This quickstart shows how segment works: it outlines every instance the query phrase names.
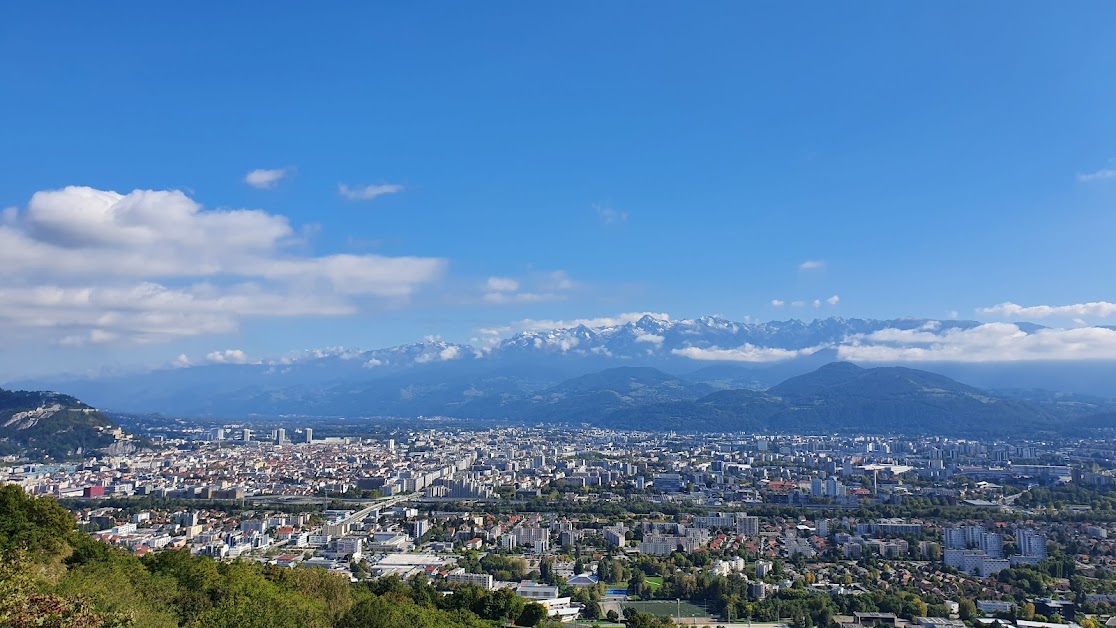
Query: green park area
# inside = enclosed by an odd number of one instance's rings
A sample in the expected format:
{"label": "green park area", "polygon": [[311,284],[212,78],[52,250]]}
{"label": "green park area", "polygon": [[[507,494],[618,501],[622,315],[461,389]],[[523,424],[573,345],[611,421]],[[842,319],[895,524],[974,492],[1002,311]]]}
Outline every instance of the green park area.
{"label": "green park area", "polygon": [[649,613],[656,616],[665,616],[687,618],[695,617],[700,618],[709,618],[709,613],[701,607],[686,601],[678,602],[671,600],[657,600],[653,601],[635,601],[622,603],[623,608],[633,608],[638,611]]}

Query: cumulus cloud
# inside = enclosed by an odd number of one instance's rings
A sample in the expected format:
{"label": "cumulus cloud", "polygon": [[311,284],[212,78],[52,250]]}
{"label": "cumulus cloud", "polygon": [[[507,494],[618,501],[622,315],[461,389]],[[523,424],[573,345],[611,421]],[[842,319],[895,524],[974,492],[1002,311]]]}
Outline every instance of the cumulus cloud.
{"label": "cumulus cloud", "polygon": [[635,342],[640,343],[649,343],[657,346],[661,346],[665,339],[665,337],[661,335],[651,334],[641,334],[635,337]]}
{"label": "cumulus cloud", "polygon": [[942,331],[926,328],[910,330],[888,329],[849,338],[837,351],[841,359],[866,362],[959,362],[976,363],[1036,361],[1093,360],[1116,360],[1116,330],[1099,327],[1084,327],[1069,329],[1042,329],[1028,333],[1011,323],[987,323],[968,329],[952,328]]}
{"label": "cumulus cloud", "polygon": [[840,297],[838,295],[834,295],[826,299],[827,304],[835,306],[838,305],[840,301]]}
{"label": "cumulus cloud", "polygon": [[1023,306],[1009,302],[978,309],[980,313],[1018,319],[1042,319],[1055,317],[1066,318],[1105,318],[1116,314],[1116,303],[1100,301],[1094,302],[1056,306],[1045,305],[1029,306]]}
{"label": "cumulus cloud", "polygon": [[293,168],[281,168],[277,169],[256,169],[246,174],[244,178],[244,182],[253,187],[260,189],[271,189],[276,187],[281,180],[293,172]]}
{"label": "cumulus cloud", "polygon": [[606,225],[616,225],[626,223],[629,217],[629,212],[619,211],[607,205],[599,204],[594,204],[593,208],[600,221]]}
{"label": "cumulus cloud", "polygon": [[192,362],[186,354],[181,354],[171,362],[174,368],[185,368],[191,366]]}
{"label": "cumulus cloud", "polygon": [[1116,179],[1116,168],[1107,168],[1089,173],[1082,173],[1077,175],[1077,180],[1082,183],[1095,182]]}
{"label": "cumulus cloud", "polygon": [[27,205],[0,226],[0,265],[8,270],[0,278],[0,324],[9,330],[33,328],[70,344],[93,344],[118,340],[150,342],[174,337],[233,332],[243,317],[338,316],[356,313],[360,302],[373,298],[401,299],[441,277],[447,263],[435,258],[342,255],[311,256],[300,252],[298,234],[285,217],[258,210],[206,210],[180,191],[137,190],[125,195],[83,186],[35,193]]}
{"label": "cumulus cloud", "polygon": [[672,350],[672,354],[700,361],[719,361],[760,363],[784,361],[805,355],[810,355],[821,348],[817,347],[795,350],[778,348],[758,347],[748,343],[736,348],[723,349],[715,347],[709,348],[688,347]]}
{"label": "cumulus cloud", "polygon": [[812,270],[820,270],[826,268],[826,262],[822,260],[808,260],[803,262],[799,266],[799,270],[807,271]]}
{"label": "cumulus cloud", "polygon": [[785,305],[785,301],[778,299],[772,299],[770,303],[771,307],[779,308]]}
{"label": "cumulus cloud", "polygon": [[211,352],[206,355],[206,359],[210,362],[220,364],[244,364],[248,362],[248,357],[245,352],[239,349],[228,349],[221,351],[217,351]]}
{"label": "cumulus cloud", "polygon": [[378,197],[402,192],[405,188],[401,185],[395,184],[368,185],[351,187],[346,184],[342,183],[338,185],[338,191],[341,197],[347,200],[354,201],[365,201],[372,200]]}

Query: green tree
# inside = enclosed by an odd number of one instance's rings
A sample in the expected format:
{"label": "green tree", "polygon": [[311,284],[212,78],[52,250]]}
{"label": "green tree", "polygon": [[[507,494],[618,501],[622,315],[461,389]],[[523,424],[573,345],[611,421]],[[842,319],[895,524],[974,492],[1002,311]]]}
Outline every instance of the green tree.
{"label": "green tree", "polygon": [[0,553],[19,551],[25,552],[35,558],[60,552],[75,536],[73,516],[51,499],[31,497],[16,485],[0,486]]}
{"label": "green tree", "polygon": [[977,615],[977,610],[974,602],[970,599],[961,599],[959,603],[959,618],[964,621],[972,621],[976,619]]}
{"label": "green tree", "polygon": [[530,602],[525,605],[522,612],[516,621],[517,624],[523,626],[536,626],[548,617],[548,612],[544,606],[535,602]]}

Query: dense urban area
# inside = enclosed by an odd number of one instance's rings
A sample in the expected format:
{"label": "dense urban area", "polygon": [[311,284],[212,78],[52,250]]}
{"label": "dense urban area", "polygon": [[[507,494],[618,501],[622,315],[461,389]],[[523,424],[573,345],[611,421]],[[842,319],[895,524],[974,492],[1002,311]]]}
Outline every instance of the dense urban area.
{"label": "dense urban area", "polygon": [[[935,437],[704,435],[499,426],[479,429],[433,422],[369,436],[315,436],[313,426],[257,427],[242,425],[148,430],[141,444],[120,432],[121,452],[67,464],[8,464],[2,475],[29,495],[56,498],[85,538],[118,547],[119,560],[139,560],[154,572],[174,561],[209,561],[217,565],[252,565],[265,581],[285,582],[279,572],[315,568],[380,596],[399,588],[416,612],[465,614],[484,623],[530,625],[567,622],[585,625],[687,625],[891,626],[1043,628],[1054,624],[1115,625],[1116,576],[1111,535],[1116,535],[1113,447],[1105,440],[982,442]],[[216,609],[197,603],[177,620],[213,622]],[[128,613],[130,604],[105,587],[98,607]],[[447,614],[429,625],[454,625]],[[439,593],[437,603],[422,601],[429,592]]]}

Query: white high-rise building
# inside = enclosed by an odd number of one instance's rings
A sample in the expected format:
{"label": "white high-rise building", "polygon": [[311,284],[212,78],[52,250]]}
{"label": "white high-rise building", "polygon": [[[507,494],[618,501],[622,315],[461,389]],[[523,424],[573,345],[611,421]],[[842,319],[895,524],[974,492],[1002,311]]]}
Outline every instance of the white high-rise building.
{"label": "white high-rise building", "polygon": [[1035,557],[1041,560],[1047,558],[1047,540],[1045,536],[1028,529],[1018,529],[1015,534],[1016,542],[1019,553],[1024,556]]}
{"label": "white high-rise building", "polygon": [[737,533],[744,536],[754,536],[759,534],[759,518],[755,516],[748,516],[743,513],[738,513],[736,519],[736,525]]}

